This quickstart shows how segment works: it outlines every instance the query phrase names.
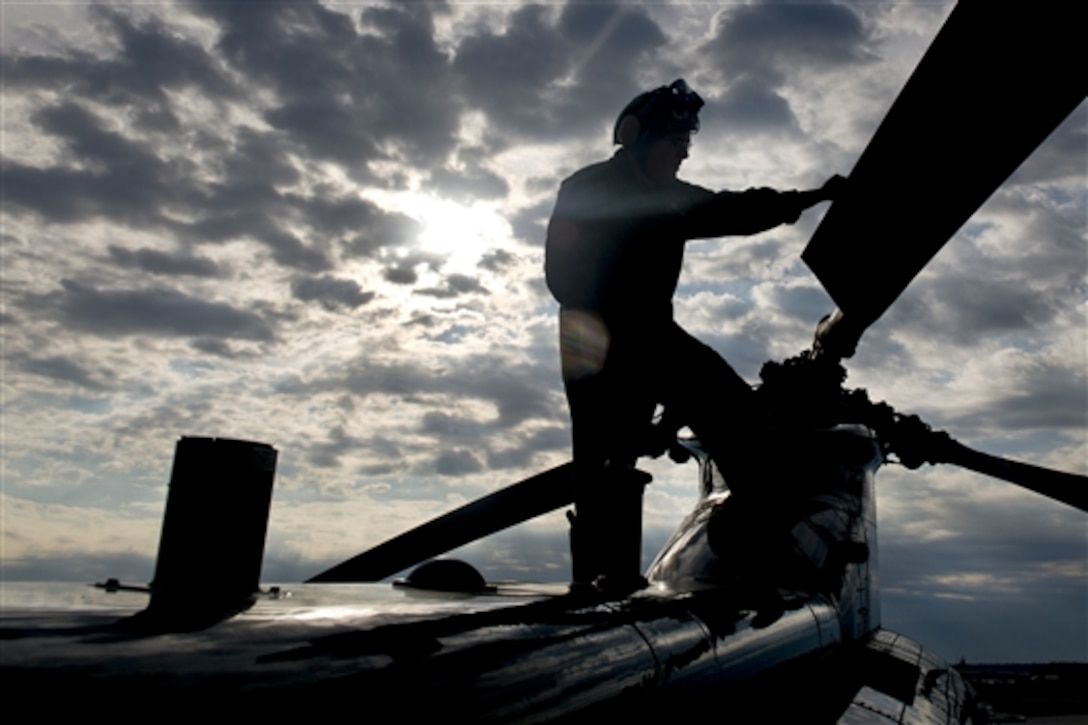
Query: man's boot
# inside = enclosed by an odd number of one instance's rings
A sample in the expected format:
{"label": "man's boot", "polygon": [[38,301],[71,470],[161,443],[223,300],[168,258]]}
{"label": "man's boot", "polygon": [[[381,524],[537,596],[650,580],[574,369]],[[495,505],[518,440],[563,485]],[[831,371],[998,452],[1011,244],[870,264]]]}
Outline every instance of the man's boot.
{"label": "man's boot", "polygon": [[593,474],[587,473],[576,480],[575,512],[567,514],[571,524],[570,536],[572,560],[572,592],[586,591],[591,587],[598,592],[612,594],[625,594],[644,587],[646,582],[641,573],[641,526],[643,489],[652,479],[650,475],[629,465],[608,462]]}

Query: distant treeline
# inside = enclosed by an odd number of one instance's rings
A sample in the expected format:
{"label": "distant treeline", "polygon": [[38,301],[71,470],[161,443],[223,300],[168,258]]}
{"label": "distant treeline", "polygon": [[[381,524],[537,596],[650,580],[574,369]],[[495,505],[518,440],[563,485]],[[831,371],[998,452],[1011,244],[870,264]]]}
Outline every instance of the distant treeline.
{"label": "distant treeline", "polygon": [[1031,717],[1062,715],[1088,714],[1088,663],[1053,662],[1049,663],[973,664],[962,662],[954,666],[976,689],[981,699],[997,713],[1015,714]]}

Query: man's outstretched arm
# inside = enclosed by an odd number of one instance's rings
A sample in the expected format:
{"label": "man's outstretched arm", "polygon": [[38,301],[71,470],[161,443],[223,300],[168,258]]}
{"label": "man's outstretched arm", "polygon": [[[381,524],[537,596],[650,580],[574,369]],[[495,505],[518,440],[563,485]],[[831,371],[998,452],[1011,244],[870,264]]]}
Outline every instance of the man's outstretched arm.
{"label": "man's outstretched arm", "polygon": [[819,188],[800,191],[778,191],[768,188],[749,189],[743,192],[720,192],[695,207],[686,217],[691,227],[690,239],[733,235],[750,235],[771,229],[782,224],[791,224],[797,221],[803,211],[820,202],[833,200],[841,193],[848,181],[843,177],[835,175]]}

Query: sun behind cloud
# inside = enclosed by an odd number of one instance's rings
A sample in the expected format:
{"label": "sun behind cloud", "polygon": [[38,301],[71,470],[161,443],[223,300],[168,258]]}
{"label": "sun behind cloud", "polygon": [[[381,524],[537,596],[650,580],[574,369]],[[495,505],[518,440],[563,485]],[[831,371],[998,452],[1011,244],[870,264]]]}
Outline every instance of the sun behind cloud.
{"label": "sun behind cloud", "polygon": [[511,234],[509,223],[496,210],[493,206],[482,202],[464,204],[423,193],[411,192],[398,198],[398,210],[419,221],[423,228],[416,239],[421,251],[446,257],[443,269],[446,273],[473,274],[481,257],[488,251],[505,245]]}

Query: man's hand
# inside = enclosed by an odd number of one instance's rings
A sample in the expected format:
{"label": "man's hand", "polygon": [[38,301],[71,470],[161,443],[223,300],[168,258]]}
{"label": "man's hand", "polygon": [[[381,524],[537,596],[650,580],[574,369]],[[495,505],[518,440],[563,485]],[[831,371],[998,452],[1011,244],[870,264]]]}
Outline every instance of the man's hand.
{"label": "man's hand", "polygon": [[792,193],[796,200],[797,208],[796,215],[791,219],[787,219],[787,223],[793,223],[802,211],[824,201],[833,201],[843,195],[848,184],[848,179],[839,175],[835,175],[825,182],[823,186],[817,189],[811,189]]}
{"label": "man's hand", "polygon": [[819,191],[821,198],[828,201],[833,201],[843,194],[848,184],[848,179],[836,174],[826,181]]}

